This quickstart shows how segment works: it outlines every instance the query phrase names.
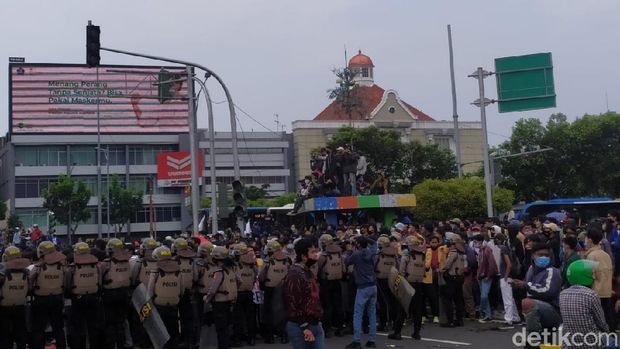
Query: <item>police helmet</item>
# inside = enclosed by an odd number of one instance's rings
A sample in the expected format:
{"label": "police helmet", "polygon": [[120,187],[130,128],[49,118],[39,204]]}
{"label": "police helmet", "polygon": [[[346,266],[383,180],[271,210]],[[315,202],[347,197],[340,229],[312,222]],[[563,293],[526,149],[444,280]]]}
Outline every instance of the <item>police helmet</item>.
{"label": "police helmet", "polygon": [[8,246],[5,250],[2,256],[2,262],[8,262],[8,261],[16,259],[21,258],[22,254],[21,250],[17,247],[13,246]]}
{"label": "police helmet", "polygon": [[247,245],[243,242],[241,242],[239,243],[234,245],[233,248],[233,252],[236,256],[240,256],[243,255],[249,251],[249,249]]}
{"label": "police helmet", "polygon": [[174,254],[178,254],[179,251],[184,250],[191,250],[191,248],[188,243],[186,239],[182,238],[178,238],[173,241],[171,249]]}
{"label": "police helmet", "polygon": [[214,245],[210,242],[207,241],[199,245],[198,250],[198,255],[201,257],[209,256],[213,250],[214,249]]}
{"label": "police helmet", "polygon": [[215,246],[211,254],[212,258],[216,260],[223,260],[228,258],[229,256],[229,251],[226,247],[220,246]]}
{"label": "police helmet", "polygon": [[326,246],[333,241],[333,237],[331,235],[327,234],[324,234],[320,236],[319,241],[320,245],[324,247]]}
{"label": "police helmet", "polygon": [[274,253],[281,250],[282,248],[281,244],[276,240],[272,240],[268,242],[266,246],[267,248],[267,252],[270,253]]}
{"label": "police helmet", "polygon": [[48,241],[44,241],[39,244],[39,245],[37,249],[37,255],[39,259],[43,258],[43,257],[52,253],[56,251],[55,245],[52,242]]}
{"label": "police helmet", "polygon": [[118,253],[124,249],[124,245],[122,241],[120,239],[116,238],[112,238],[107,242],[106,247],[106,252],[110,255],[114,253]]}
{"label": "police helmet", "polygon": [[158,261],[168,260],[168,259],[172,258],[172,254],[169,248],[165,246],[161,246],[152,251],[152,258]]}
{"label": "police helmet", "polygon": [[84,242],[77,242],[73,247],[73,251],[75,255],[80,255],[90,253],[90,248],[88,244]]}
{"label": "police helmet", "polygon": [[159,243],[154,239],[149,237],[150,238],[144,238],[141,245],[140,246],[140,255],[143,256],[147,256],[150,254],[146,251],[151,251],[158,247],[159,247]]}
{"label": "police helmet", "polygon": [[385,248],[390,246],[390,241],[389,237],[385,236],[380,236],[377,240],[377,244],[379,248]]}

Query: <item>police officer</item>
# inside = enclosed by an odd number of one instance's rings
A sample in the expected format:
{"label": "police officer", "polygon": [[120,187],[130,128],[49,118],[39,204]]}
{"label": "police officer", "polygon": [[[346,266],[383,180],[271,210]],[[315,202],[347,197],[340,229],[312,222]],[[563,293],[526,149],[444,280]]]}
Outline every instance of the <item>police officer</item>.
{"label": "police officer", "polygon": [[49,241],[44,241],[39,244],[37,251],[37,255],[39,260],[35,265],[30,275],[31,285],[31,289],[34,295],[31,311],[32,327],[33,336],[32,340],[34,349],[43,349],[45,345],[45,332],[48,322],[52,327],[53,332],[56,342],[56,348],[61,349],[66,349],[66,341],[63,318],[64,298],[63,300],[64,285],[65,255],[56,251],[55,245]]}
{"label": "police officer", "polygon": [[222,246],[215,246],[211,255],[216,266],[216,269],[213,275],[213,280],[207,293],[204,297],[205,303],[212,303],[213,309],[214,324],[217,332],[218,349],[227,349],[231,347],[229,327],[232,322],[232,308],[238,296],[238,281],[233,269],[234,264],[229,257],[229,250]]}
{"label": "police officer", "polygon": [[203,323],[209,321],[209,314],[204,314],[211,311],[210,307],[205,307],[204,297],[210,288],[213,280],[213,275],[216,269],[216,265],[212,262],[211,252],[213,251],[214,245],[208,241],[198,246],[197,257],[194,263],[195,281],[195,312],[199,320],[195,322],[194,337],[191,344],[195,348],[199,346],[201,328]]}
{"label": "police officer", "polygon": [[450,327],[463,326],[464,304],[463,292],[464,272],[467,265],[464,243],[461,237],[457,234],[451,233],[447,239],[448,253],[444,266],[442,267],[440,277],[443,277],[446,284],[440,287],[440,293],[445,311],[446,315],[446,323],[440,325],[444,327]]}
{"label": "police officer", "polygon": [[22,258],[22,253],[20,249],[13,246],[8,246],[5,250],[2,256],[2,268],[0,268],[0,348],[13,348],[14,343],[18,349],[25,349],[26,345],[26,311],[25,307],[29,290],[28,277],[29,273],[27,268],[30,264],[30,260],[26,258]]}
{"label": "police officer", "polygon": [[274,343],[274,329],[280,333],[281,337],[281,343],[286,344],[288,340],[284,327],[286,316],[283,302],[282,291],[283,281],[291,265],[291,261],[282,250],[282,247],[277,240],[269,240],[266,246],[267,256],[264,265],[259,274],[259,282],[264,292],[264,301],[263,308],[264,312],[263,319],[263,328],[265,343],[271,344]]}
{"label": "police officer", "polygon": [[129,304],[130,270],[129,265],[130,253],[124,249],[124,245],[121,240],[115,238],[111,238],[106,245],[106,253],[108,257],[100,264],[100,271],[102,275],[102,300],[105,313],[105,321],[104,325],[105,339],[105,349],[123,348],[125,342],[124,323],[127,318],[127,311]]}
{"label": "police officer", "polygon": [[379,319],[379,324],[378,328],[387,328],[387,319],[388,311],[393,324],[393,332],[387,338],[397,340],[401,340],[401,332],[404,321],[405,313],[401,305],[391,291],[388,283],[388,279],[392,268],[399,268],[397,249],[391,242],[389,237],[385,236],[380,236],[377,241],[379,249],[379,254],[375,256],[375,268],[378,290],[378,302],[380,306],[378,311]]}
{"label": "police officer", "polygon": [[411,308],[410,312],[413,317],[413,323],[414,331],[411,338],[421,340],[420,332],[422,323],[422,313],[424,312],[425,302],[424,292],[426,288],[423,282],[426,271],[425,260],[426,247],[424,238],[416,234],[417,235],[408,236],[405,241],[408,248],[405,253],[401,261],[399,271],[412,286],[416,290],[411,304]]}
{"label": "police officer", "polygon": [[183,294],[179,305],[180,327],[180,347],[187,347],[194,337],[194,321],[192,291],[194,283],[194,269],[193,264],[196,254],[186,240],[182,238],[178,238],[173,241],[172,248],[172,252],[176,261],[178,262],[182,279]]}
{"label": "police officer", "polygon": [[[234,337],[233,343],[245,337],[247,344],[251,346],[255,345],[255,340],[257,325],[257,308],[253,300],[253,288],[257,278],[258,270],[254,251],[244,243],[239,243],[234,246],[234,254],[237,260],[235,271],[240,282],[237,300],[234,306],[234,317],[233,321]],[[248,330],[244,337],[244,328]]]}
{"label": "police officer", "polygon": [[[156,270],[156,260],[152,257],[152,253],[155,248],[159,247],[159,243],[155,240],[151,238],[144,238],[139,248],[138,255],[131,258],[130,261],[131,287],[132,291],[141,283],[147,286],[148,284],[150,273]],[[146,347],[150,346],[150,341],[140,321],[138,314],[130,304],[129,319],[130,327],[133,341],[140,347]]]}
{"label": "police officer", "polygon": [[323,316],[323,326],[325,330],[325,336],[330,338],[332,326],[336,328],[335,334],[338,338],[342,336],[343,315],[344,315],[341,282],[345,273],[345,264],[343,259],[341,247],[333,241],[333,237],[328,234],[323,234],[319,239],[319,243],[321,247],[321,251],[318,262],[318,277],[320,288],[320,297],[324,313]]}
{"label": "police officer", "polygon": [[183,293],[182,278],[179,263],[172,259],[172,254],[169,248],[165,246],[160,246],[153,251],[153,257],[157,262],[157,271],[150,274],[147,290],[147,295],[152,297],[153,301],[170,336],[169,340],[166,344],[165,348],[177,348],[179,334],[178,325],[179,318],[178,313],[180,300]]}
{"label": "police officer", "polygon": [[74,245],[73,252],[73,262],[65,270],[65,296],[71,300],[71,304],[69,312],[69,327],[71,331],[71,349],[86,349],[86,337],[88,334],[89,342],[89,348],[98,349],[97,326],[97,316],[100,285],[100,272],[97,257],[91,254],[89,245],[83,242],[79,242]]}

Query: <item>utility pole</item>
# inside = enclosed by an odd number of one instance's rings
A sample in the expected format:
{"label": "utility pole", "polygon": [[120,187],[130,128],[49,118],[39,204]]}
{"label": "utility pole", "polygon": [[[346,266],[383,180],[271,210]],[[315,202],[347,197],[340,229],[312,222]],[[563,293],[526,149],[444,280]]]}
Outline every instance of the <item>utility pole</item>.
{"label": "utility pole", "polygon": [[199,179],[202,175],[202,169],[198,169],[198,153],[197,129],[196,106],[196,102],[194,98],[193,79],[193,69],[190,65],[186,66],[188,98],[188,110],[189,114],[188,118],[189,122],[189,135],[190,149],[192,173],[191,178],[191,195],[192,217],[193,229],[194,235],[198,233],[199,216],[200,194]]}
{"label": "utility pole", "polygon": [[484,93],[484,79],[492,74],[484,70],[479,66],[476,71],[469,76],[477,79],[479,87],[479,99],[472,103],[480,108],[481,124],[482,124],[483,142],[482,147],[484,167],[484,173],[486,197],[487,209],[487,217],[493,217],[494,215],[492,196],[492,191],[490,161],[489,157],[488,142],[486,115],[486,106],[494,101],[485,98]]}
{"label": "utility pole", "polygon": [[461,158],[460,145],[460,133],[458,124],[457,101],[455,79],[453,53],[451,27],[449,24],[447,27],[448,32],[449,50],[450,66],[451,82],[452,92],[453,114],[454,129],[455,137],[455,141],[456,161],[458,177],[461,178],[462,176]]}

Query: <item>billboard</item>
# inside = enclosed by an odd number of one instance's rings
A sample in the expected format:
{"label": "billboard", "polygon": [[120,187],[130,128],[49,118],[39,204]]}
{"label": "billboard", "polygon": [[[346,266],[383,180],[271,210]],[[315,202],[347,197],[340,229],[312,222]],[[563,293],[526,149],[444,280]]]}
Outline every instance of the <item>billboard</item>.
{"label": "billboard", "polygon": [[[10,73],[10,134],[63,133],[71,134],[82,133],[96,133],[98,121],[101,133],[188,133],[188,114],[187,83],[183,80],[185,69],[136,66],[114,66],[88,67],[79,65],[25,64],[13,63],[9,65]],[[165,85],[158,84],[163,76],[165,80],[178,80]]]}
{"label": "billboard", "polygon": [[[157,161],[157,185],[160,187],[182,187],[191,185],[191,174],[192,170],[191,161],[191,156],[190,152],[184,151],[179,152],[166,152],[158,154]],[[201,170],[203,165],[202,160],[203,156],[201,151],[198,155],[198,165]],[[199,185],[202,185],[202,171],[200,171]]]}

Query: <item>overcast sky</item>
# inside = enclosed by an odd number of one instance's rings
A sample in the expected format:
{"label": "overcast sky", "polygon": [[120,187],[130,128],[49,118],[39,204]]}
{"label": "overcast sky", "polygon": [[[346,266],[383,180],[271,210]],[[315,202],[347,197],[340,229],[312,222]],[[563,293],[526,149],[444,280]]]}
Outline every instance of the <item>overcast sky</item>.
{"label": "overcast sky", "polygon": [[[4,134],[8,127],[8,56],[22,56],[28,62],[85,63],[85,27],[89,19],[101,27],[102,46],[178,58],[201,63],[218,73],[228,85],[236,104],[271,130],[276,130],[275,113],[290,132],[292,120],[312,120],[329,102],[326,91],[336,83],[331,70],[343,66],[345,44],[350,57],[360,49],[374,60],[375,82],[384,88],[397,90],[401,98],[438,120],[451,120],[452,110],[446,25],[452,24],[459,113],[462,121],[479,120],[479,109],[469,104],[478,94],[477,81],[466,76],[480,66],[493,71],[493,58],[540,52],[552,52],[558,108],[530,112],[499,114],[495,105],[488,108],[489,138],[493,145],[509,137],[513,123],[521,117],[539,117],[545,120],[551,113],[563,112],[573,119],[587,113],[601,113],[608,109],[620,111],[620,47],[617,20],[620,15],[620,0],[496,1],[333,0],[161,1],[116,0],[96,1],[5,1],[0,6],[0,62],[0,133]],[[102,64],[152,64],[148,61],[115,54],[102,53]],[[229,130],[227,109],[220,103],[216,108],[216,130]],[[245,132],[266,130],[240,112],[238,116]],[[496,99],[495,78],[486,78],[487,97]],[[222,101],[224,97],[217,84],[209,83],[213,101]]]}

